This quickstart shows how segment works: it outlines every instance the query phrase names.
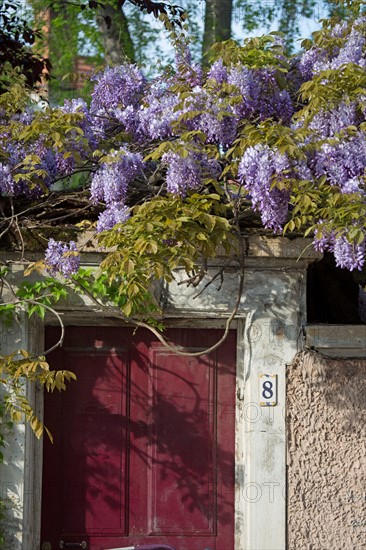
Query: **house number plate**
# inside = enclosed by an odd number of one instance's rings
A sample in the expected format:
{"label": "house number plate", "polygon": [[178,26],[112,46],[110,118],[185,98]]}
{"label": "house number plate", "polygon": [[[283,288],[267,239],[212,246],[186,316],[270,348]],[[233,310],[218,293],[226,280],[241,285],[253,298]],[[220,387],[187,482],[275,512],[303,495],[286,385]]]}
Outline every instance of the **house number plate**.
{"label": "house number plate", "polygon": [[277,374],[259,374],[259,405],[264,407],[268,406],[272,407],[278,405],[277,398]]}

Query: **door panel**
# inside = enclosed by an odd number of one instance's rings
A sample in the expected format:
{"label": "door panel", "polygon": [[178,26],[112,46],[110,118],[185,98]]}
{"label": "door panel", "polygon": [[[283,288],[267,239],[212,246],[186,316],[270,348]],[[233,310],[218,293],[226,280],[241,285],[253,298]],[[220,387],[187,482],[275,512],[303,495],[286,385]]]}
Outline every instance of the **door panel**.
{"label": "door panel", "polygon": [[214,469],[212,448],[215,444],[215,433],[214,416],[207,414],[207,408],[213,404],[215,397],[215,371],[213,366],[200,368],[200,359],[183,357],[174,358],[174,367],[172,363],[172,355],[163,349],[154,349],[152,353],[152,367],[148,387],[151,419],[149,427],[149,452],[147,458],[147,473],[146,496],[143,500],[151,509],[141,510],[151,520],[147,530],[150,535],[214,535]]}
{"label": "door panel", "polygon": [[[75,372],[81,384],[71,384],[67,393],[63,396],[61,414],[64,419],[62,436],[63,448],[63,489],[62,493],[63,515],[65,519],[64,527],[66,531],[75,532],[83,525],[86,533],[90,533],[94,530],[127,534],[125,512],[126,508],[125,479],[127,464],[127,435],[125,421],[127,412],[126,405],[126,354],[106,353],[85,355],[68,352],[68,358],[76,365]],[[100,363],[106,366],[105,372],[100,373]]]}
{"label": "door panel", "polygon": [[[72,542],[86,541],[90,550],[99,550],[150,543],[170,544],[177,550],[234,550],[234,484],[235,334],[231,333],[225,343],[213,354],[196,357],[183,357],[171,353],[147,331],[120,328],[68,327],[63,348],[54,352],[50,361],[53,368],[66,368],[76,373],[79,381],[69,384],[66,392],[45,396],[45,422],[54,436],[54,445],[45,440],[42,509],[42,542],[50,542],[53,548],[59,548],[59,541]],[[220,338],[222,331],[173,329],[166,333],[172,342],[190,351],[207,348]],[[47,331],[48,346],[58,339],[58,331],[50,327]]]}

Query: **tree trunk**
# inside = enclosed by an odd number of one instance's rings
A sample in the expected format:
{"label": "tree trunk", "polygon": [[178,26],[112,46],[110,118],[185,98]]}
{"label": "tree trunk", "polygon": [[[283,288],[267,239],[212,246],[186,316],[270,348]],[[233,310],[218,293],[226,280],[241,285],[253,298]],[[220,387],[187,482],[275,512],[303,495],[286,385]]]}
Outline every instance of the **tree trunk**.
{"label": "tree trunk", "polygon": [[119,0],[105,5],[101,15],[97,18],[99,31],[102,35],[103,45],[106,63],[115,65],[120,63],[127,58],[130,62],[135,62],[134,48],[132,40],[129,32],[127,19],[122,9],[123,1]]}
{"label": "tree trunk", "polygon": [[203,42],[202,52],[203,54],[203,64],[207,64],[206,55],[211,45],[216,42],[228,40],[231,36],[231,30],[232,8],[233,0],[206,0],[205,20]]}

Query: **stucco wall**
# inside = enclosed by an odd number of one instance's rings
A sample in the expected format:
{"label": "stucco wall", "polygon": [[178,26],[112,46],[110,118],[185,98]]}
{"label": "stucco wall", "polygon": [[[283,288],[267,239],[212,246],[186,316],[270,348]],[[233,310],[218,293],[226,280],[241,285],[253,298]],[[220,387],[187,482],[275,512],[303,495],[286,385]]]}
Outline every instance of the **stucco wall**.
{"label": "stucco wall", "polygon": [[288,368],[287,402],[288,412],[288,550],[355,550],[366,548],[366,360],[320,360],[313,353]]}

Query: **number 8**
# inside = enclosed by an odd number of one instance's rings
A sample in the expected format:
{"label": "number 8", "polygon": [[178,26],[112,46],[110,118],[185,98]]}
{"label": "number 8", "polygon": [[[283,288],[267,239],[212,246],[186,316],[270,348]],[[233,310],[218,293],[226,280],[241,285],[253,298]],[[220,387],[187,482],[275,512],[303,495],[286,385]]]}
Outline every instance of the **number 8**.
{"label": "number 8", "polygon": [[263,384],[263,389],[262,394],[263,398],[267,400],[272,398],[273,396],[273,383],[270,381],[265,381]]}

